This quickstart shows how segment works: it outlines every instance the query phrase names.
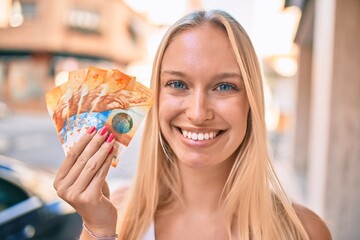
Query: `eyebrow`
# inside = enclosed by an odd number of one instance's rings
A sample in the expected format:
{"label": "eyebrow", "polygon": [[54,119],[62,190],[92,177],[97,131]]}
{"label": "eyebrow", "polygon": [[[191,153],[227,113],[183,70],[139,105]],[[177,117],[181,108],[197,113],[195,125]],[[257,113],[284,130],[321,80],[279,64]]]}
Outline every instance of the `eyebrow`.
{"label": "eyebrow", "polygon": [[242,75],[240,73],[232,72],[225,72],[223,73],[217,74],[214,78],[214,79],[218,79],[221,80],[219,79],[235,78],[240,78],[242,81]]}
{"label": "eyebrow", "polygon": [[162,71],[161,74],[161,75],[164,74],[176,75],[177,76],[183,77],[188,76],[184,73],[179,71],[168,70],[164,70],[166,71]]}
{"label": "eyebrow", "polygon": [[[235,78],[233,77],[242,79],[242,75],[240,73],[234,72],[225,72],[223,73],[222,73],[215,75],[214,79],[218,79]],[[188,75],[183,72],[170,70],[166,70],[161,72],[161,76],[163,74],[169,74],[181,77],[185,77]]]}

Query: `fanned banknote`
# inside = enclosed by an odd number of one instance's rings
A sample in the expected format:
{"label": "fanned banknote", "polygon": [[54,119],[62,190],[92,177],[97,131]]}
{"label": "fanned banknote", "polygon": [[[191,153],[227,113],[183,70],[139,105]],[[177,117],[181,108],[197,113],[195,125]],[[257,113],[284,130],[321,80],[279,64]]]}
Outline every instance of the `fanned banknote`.
{"label": "fanned banknote", "polygon": [[68,108],[66,126],[66,145],[63,147],[67,150],[72,137],[72,133],[74,132],[74,125],[78,110],[78,104],[80,100],[82,91],[82,86],[87,73],[87,69],[83,69],[81,70],[73,71],[69,72],[67,84],[66,82],[67,92],[68,96],[69,94],[68,104]]}
{"label": "fanned banknote", "polygon": [[[67,128],[67,140],[64,148],[68,151],[73,145],[79,137],[79,133],[89,112],[92,108],[94,103],[98,97],[102,93],[103,84],[106,78],[107,70],[97,68],[93,67],[89,67],[88,69],[83,70],[79,70],[75,72],[70,72],[69,77],[69,81],[76,78],[81,81],[81,84],[74,95],[74,100],[69,102],[69,109],[73,110],[70,112],[69,124],[69,128]],[[82,80],[80,80],[81,76]]]}
{"label": "fanned banknote", "polygon": [[46,96],[47,108],[50,115],[53,120],[60,142],[64,145],[66,141],[66,125],[69,107],[68,109],[69,92],[67,90],[67,82],[57,87],[46,93]]}
{"label": "fanned banknote", "polygon": [[142,121],[144,119],[152,104],[152,95],[150,89],[136,81],[135,77],[126,74],[116,69],[107,70],[91,67],[90,68],[69,73],[69,81],[47,93],[46,98],[49,114],[55,116],[55,105],[64,103],[64,109],[61,113],[61,121],[53,117],[57,132],[66,153],[91,126],[95,126],[98,130],[105,125],[115,136],[116,141],[114,158],[112,164],[114,166],[118,163],[120,154],[126,149]]}

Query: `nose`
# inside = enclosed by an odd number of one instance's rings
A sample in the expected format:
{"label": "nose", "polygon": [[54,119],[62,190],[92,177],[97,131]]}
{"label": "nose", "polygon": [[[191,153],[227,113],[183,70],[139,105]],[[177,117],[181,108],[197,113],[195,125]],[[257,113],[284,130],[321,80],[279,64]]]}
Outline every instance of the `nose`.
{"label": "nose", "polygon": [[195,124],[201,124],[208,120],[210,120],[214,118],[214,114],[211,107],[211,102],[207,94],[200,91],[197,91],[188,96],[187,102],[187,106],[185,114],[186,114],[187,118]]}

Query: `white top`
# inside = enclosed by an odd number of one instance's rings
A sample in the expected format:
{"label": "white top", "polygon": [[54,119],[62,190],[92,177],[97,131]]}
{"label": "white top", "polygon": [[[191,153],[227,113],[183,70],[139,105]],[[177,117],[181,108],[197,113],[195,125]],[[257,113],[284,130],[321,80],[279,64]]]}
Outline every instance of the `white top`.
{"label": "white top", "polygon": [[142,240],[155,240],[155,231],[154,222],[152,222],[149,229],[145,234]]}

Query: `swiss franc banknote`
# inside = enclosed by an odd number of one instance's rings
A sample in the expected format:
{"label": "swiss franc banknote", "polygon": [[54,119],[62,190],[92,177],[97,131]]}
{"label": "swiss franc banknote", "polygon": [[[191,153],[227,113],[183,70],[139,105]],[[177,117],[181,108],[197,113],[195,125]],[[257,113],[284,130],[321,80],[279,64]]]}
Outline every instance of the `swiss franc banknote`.
{"label": "swiss franc banknote", "polygon": [[68,81],[46,93],[46,102],[49,114],[52,118],[61,143],[63,148],[66,153],[90,127],[95,126],[98,130],[105,125],[115,136],[116,141],[114,158],[112,164],[114,167],[118,163],[120,155],[124,152],[131,141],[135,133],[152,105],[152,94],[149,88],[136,81],[135,77],[126,74],[116,69],[111,69],[107,70],[93,67],[88,67],[90,68],[69,72]]}

